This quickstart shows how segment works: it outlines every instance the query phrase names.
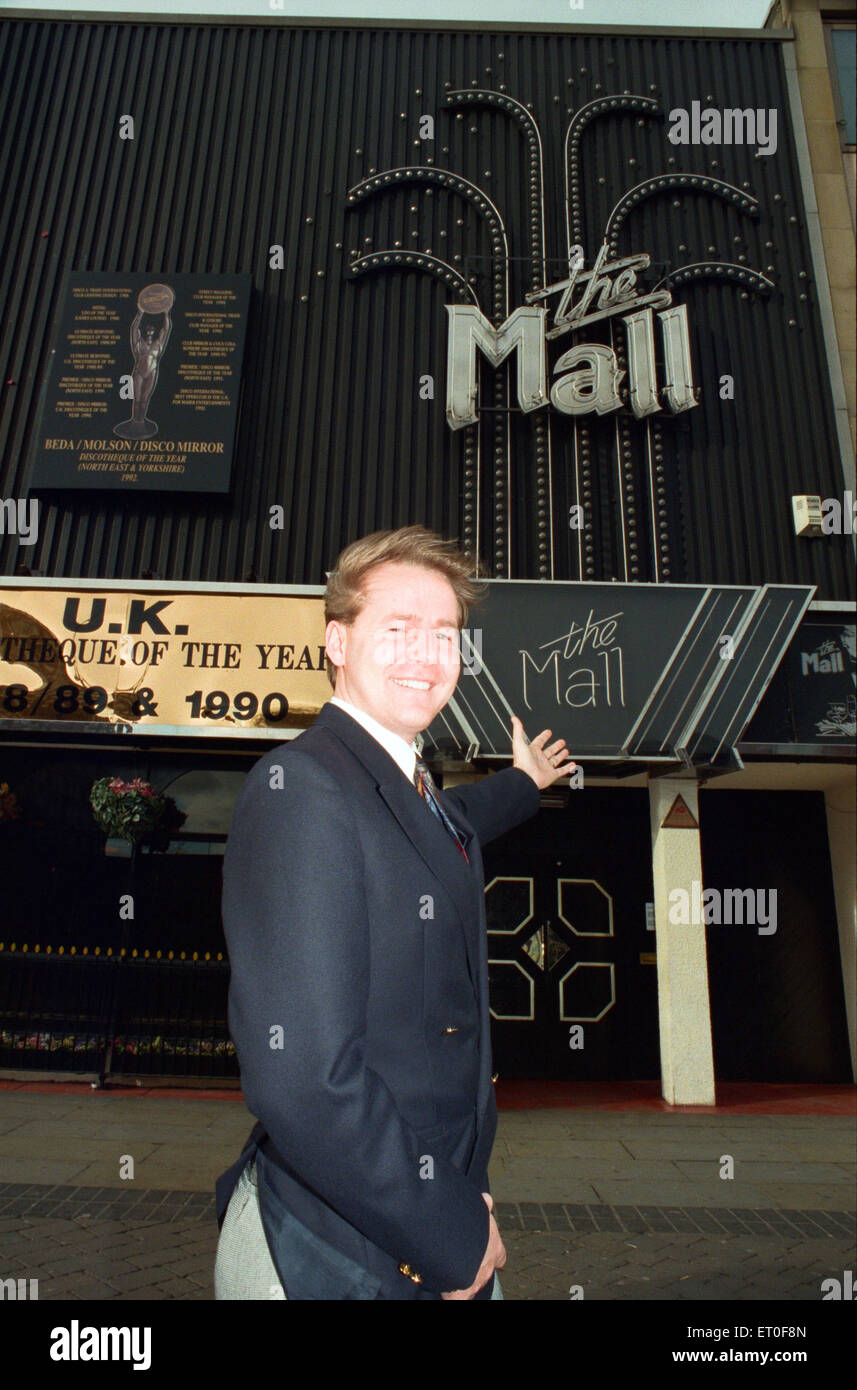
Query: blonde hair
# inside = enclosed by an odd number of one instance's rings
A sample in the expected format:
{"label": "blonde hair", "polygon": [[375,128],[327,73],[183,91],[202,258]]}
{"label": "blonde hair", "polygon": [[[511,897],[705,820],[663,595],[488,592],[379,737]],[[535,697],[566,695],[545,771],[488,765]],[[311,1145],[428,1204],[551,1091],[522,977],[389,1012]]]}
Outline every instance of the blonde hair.
{"label": "blonde hair", "polygon": [[[325,594],[325,627],[333,619],[348,625],[355,621],[366,600],[364,582],[370,572],[378,566],[389,562],[419,566],[438,572],[448,580],[454,590],[458,605],[458,628],[465,627],[470,606],[484,600],[488,591],[484,581],[479,578],[479,566],[452,542],[418,524],[395,530],[376,531],[351,543],[339,555],[334,570],[329,573]],[[326,670],[331,686],[335,688],[337,668],[326,655]]]}

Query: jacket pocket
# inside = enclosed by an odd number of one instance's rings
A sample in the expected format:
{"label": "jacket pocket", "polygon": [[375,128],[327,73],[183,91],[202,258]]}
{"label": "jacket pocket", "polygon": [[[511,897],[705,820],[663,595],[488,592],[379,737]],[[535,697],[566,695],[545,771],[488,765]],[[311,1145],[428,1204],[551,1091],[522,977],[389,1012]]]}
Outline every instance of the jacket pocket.
{"label": "jacket pocket", "polygon": [[288,1300],[314,1300],[331,1301],[376,1299],[381,1287],[381,1280],[327,1243],[284,1208],[267,1212],[271,1227],[268,1234],[270,1248]]}
{"label": "jacket pocket", "polygon": [[448,1122],[444,1121],[429,1128],[423,1129],[416,1129],[414,1132],[418,1140],[418,1147],[422,1148],[427,1143],[435,1143],[439,1140],[445,1137],[450,1127]]}

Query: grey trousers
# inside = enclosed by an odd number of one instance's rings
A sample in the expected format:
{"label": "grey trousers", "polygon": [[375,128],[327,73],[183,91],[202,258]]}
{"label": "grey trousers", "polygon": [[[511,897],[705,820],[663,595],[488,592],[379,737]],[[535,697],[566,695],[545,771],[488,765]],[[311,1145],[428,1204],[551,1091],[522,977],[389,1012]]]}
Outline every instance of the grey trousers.
{"label": "grey trousers", "polygon": [[[214,1275],[215,1300],[285,1300],[286,1296],[270,1253],[261,1217],[254,1160],[244,1168],[231,1196],[220,1232],[217,1248]],[[495,1274],[491,1299],[504,1299],[499,1280]]]}
{"label": "grey trousers", "polygon": [[231,1195],[220,1232],[217,1248],[214,1275],[215,1300],[284,1300],[286,1295],[270,1253],[261,1217],[254,1160],[245,1166]]}

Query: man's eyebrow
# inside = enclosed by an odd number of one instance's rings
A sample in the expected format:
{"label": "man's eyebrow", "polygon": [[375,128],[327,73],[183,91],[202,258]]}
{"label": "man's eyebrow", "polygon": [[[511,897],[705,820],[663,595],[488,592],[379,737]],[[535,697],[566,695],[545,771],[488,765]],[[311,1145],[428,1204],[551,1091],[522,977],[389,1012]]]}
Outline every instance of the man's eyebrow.
{"label": "man's eyebrow", "polygon": [[[419,621],[422,618],[420,614],[409,614],[389,613],[381,620],[385,622],[392,620]],[[453,627],[458,628],[458,621],[444,620],[440,620],[432,625],[436,628],[439,627]]]}

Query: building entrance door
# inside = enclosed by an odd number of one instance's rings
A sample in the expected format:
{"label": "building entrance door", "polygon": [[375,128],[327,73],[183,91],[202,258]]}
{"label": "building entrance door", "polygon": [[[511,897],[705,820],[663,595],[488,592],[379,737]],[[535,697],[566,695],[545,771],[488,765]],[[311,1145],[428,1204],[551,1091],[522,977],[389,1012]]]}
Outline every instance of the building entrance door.
{"label": "building entrance door", "polygon": [[652,902],[651,853],[648,796],[644,790],[595,789],[570,793],[567,810],[547,810],[484,848],[490,991],[494,1064],[501,1077],[537,1077],[591,1080],[656,1079],[659,1075],[655,933],[647,928],[646,904]]}
{"label": "building entrance door", "polygon": [[[813,1084],[848,1084],[852,1082],[842,967],[823,792],[703,790],[700,795],[704,887],[718,890],[720,903],[742,903],[742,921],[726,920],[725,909],[706,929],[715,1072],[718,1080]],[[764,909],[765,924],[750,916],[750,906]]]}

